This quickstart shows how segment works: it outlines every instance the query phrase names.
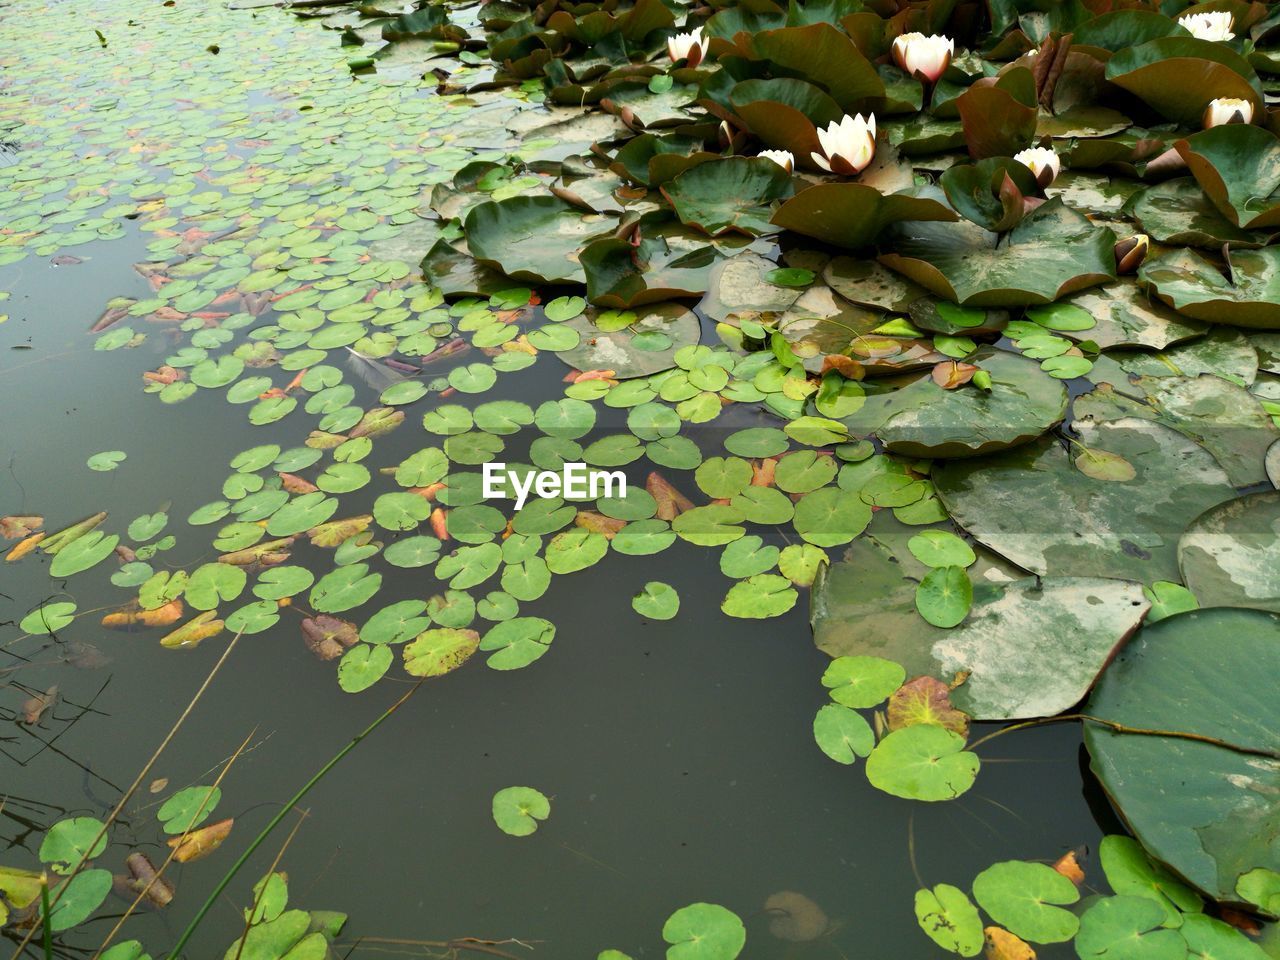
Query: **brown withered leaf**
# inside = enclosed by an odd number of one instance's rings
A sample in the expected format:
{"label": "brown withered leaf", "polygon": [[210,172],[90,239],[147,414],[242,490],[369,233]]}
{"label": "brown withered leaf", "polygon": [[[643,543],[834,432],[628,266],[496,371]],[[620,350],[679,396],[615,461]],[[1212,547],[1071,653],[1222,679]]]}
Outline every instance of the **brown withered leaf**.
{"label": "brown withered leaf", "polygon": [[169,778],[159,778],[153,781],[152,781],[148,788],[151,794],[156,794],[164,790],[169,782]]}
{"label": "brown withered leaf", "polygon": [[1029,944],[1003,928],[992,926],[984,929],[985,939],[984,960],[1036,960],[1036,954]]}
{"label": "brown withered leaf", "polygon": [[127,857],[126,865],[132,875],[129,885],[135,894],[145,892],[145,901],[158,908],[166,907],[172,900],[175,892],[173,885],[165,878],[158,874],[154,865],[144,853],[134,852]]}
{"label": "brown withered leaf", "polygon": [[429,516],[429,523],[433,533],[436,538],[443,542],[447,542],[451,539],[448,532],[447,519],[447,511],[440,507],[436,507]]}
{"label": "brown withered leaf", "polygon": [[771,457],[752,462],[753,475],[751,482],[751,486],[769,487],[774,485],[776,467],[778,462],[777,458]]}
{"label": "brown withered leaf", "polygon": [[405,411],[388,407],[379,407],[367,411],[358,423],[348,432],[351,439],[365,436],[373,438],[386,434],[400,425],[405,417]]}
{"label": "brown withered leaf", "polygon": [[290,537],[263,542],[247,548],[222,555],[218,558],[218,562],[236,566],[245,566],[259,563],[269,565],[274,561],[279,562],[278,557],[289,558],[288,549],[296,538]]}
{"label": "brown withered leaf", "polygon": [[693,508],[693,503],[679,491],[657,471],[652,471],[646,479],[645,489],[657,502],[657,518],[669,522],[685,511]]}
{"label": "brown withered leaf", "polygon": [[78,669],[98,669],[110,663],[111,659],[92,643],[77,641],[69,644],[65,647],[62,658],[65,663]]}
{"label": "brown withered leaf", "polygon": [[887,706],[887,724],[890,731],[919,724],[931,724],[940,726],[967,737],[969,726],[969,717],[951,705],[948,686],[933,677],[921,676],[908,681],[890,696]]}
{"label": "brown withered leaf", "polygon": [[338,658],[350,647],[359,641],[359,634],[356,625],[350,621],[324,614],[320,614],[303,620],[301,626],[305,644],[310,652],[321,660],[330,660]]}
{"label": "brown withered leaf", "polygon": [[1084,883],[1085,875],[1078,862],[1076,851],[1072,850],[1060,857],[1053,865],[1053,869],[1070,880],[1078,887]]}
{"label": "brown withered leaf", "polygon": [[44,715],[58,702],[58,687],[55,685],[50,687],[42,694],[35,694],[24,701],[21,708],[23,724],[31,725],[38,724]]}
{"label": "brown withered leaf", "polygon": [[838,372],[847,379],[858,380],[864,379],[866,371],[862,363],[847,355],[841,354],[828,354],[823,357],[821,375],[833,370]]}
{"label": "brown withered leaf", "polygon": [[312,430],[303,444],[309,448],[326,450],[335,448],[348,440],[346,436],[318,430]]}
{"label": "brown withered leaf", "polygon": [[763,910],[770,917],[769,926],[770,933],[777,938],[789,942],[807,942],[815,940],[824,935],[830,927],[829,918],[818,904],[808,897],[795,891],[781,891],[771,894],[765,901]]}
{"label": "brown withered leaf", "polygon": [[612,540],[617,533],[625,527],[627,522],[623,520],[607,517],[595,511],[579,510],[574,521],[575,525],[596,533],[602,533],[607,539]]}
{"label": "brown withered leaf", "polygon": [[0,538],[9,539],[17,539],[25,537],[37,531],[43,525],[43,517],[36,515],[8,515],[0,518]]}
{"label": "brown withered leaf", "polygon": [[306,479],[294,474],[286,472],[279,472],[278,476],[280,477],[283,489],[293,494],[304,494],[316,492],[320,489]]}
{"label": "brown withered leaf", "polygon": [[932,368],[931,377],[936,384],[946,390],[953,390],[969,382],[978,369],[975,365],[969,364],[954,360],[947,360],[937,364]]}
{"label": "brown withered leaf", "polygon": [[193,648],[203,641],[219,634],[224,628],[224,621],[216,618],[216,611],[210,610],[201,613],[180,627],[160,639],[161,646],[172,649],[188,649]]}
{"label": "brown withered leaf", "polygon": [[186,863],[201,859],[215,851],[229,835],[234,824],[234,819],[230,818],[196,829],[184,837],[175,837],[168,840],[168,845],[175,850],[174,859],[181,863]]}
{"label": "brown withered leaf", "polygon": [[102,626],[113,629],[125,629],[135,626],[153,627],[170,625],[180,619],[184,611],[183,601],[175,599],[153,610],[142,610],[134,603],[116,612],[105,615],[101,622]]}

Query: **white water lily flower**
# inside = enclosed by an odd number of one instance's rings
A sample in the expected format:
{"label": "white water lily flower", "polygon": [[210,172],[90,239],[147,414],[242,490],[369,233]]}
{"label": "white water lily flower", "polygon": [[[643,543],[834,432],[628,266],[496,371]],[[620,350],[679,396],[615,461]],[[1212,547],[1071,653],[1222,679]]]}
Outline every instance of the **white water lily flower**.
{"label": "white water lily flower", "polygon": [[1233,15],[1226,11],[1207,12],[1187,14],[1179,18],[1178,23],[1199,39],[1218,42],[1231,40],[1236,35],[1232,32],[1233,22]]}
{"label": "white water lily flower", "polygon": [[790,151],[782,150],[760,150],[757,156],[763,158],[769,159],[780,166],[788,172],[792,172],[794,167],[794,156]]}
{"label": "white water lily flower", "polygon": [[1035,147],[1020,151],[1014,155],[1013,159],[1023,164],[1032,172],[1041,188],[1047,187],[1057,176],[1060,171],[1060,161],[1055,151],[1049,148]]}
{"label": "white water lily flower", "polygon": [[1235,98],[1216,98],[1209,103],[1203,118],[1203,127],[1208,128],[1231,123],[1251,123],[1253,118],[1253,106],[1248,100]]}
{"label": "white water lily flower", "polygon": [[690,32],[677,34],[668,39],[667,44],[669,57],[673,63],[682,60],[686,60],[686,67],[697,67],[702,61],[706,46],[701,27]]}
{"label": "white water lily flower", "polygon": [[870,164],[875,154],[876,146],[875,139],[876,135],[875,116],[869,112],[865,121],[861,114],[853,116],[845,115],[841,121],[832,123],[816,132],[824,153],[811,152],[811,156],[815,164],[827,171],[843,175],[856,175]]}
{"label": "white water lily flower", "polygon": [[918,31],[901,35],[893,40],[892,55],[897,65],[911,76],[924,79],[930,83],[936,83],[951,63],[954,53],[954,41],[942,35],[926,36]]}

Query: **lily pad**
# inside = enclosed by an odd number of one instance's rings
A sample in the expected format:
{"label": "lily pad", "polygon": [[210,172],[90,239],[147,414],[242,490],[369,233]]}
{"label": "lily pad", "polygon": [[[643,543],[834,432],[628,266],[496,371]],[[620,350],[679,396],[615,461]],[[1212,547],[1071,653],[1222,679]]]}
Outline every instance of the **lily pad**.
{"label": "lily pad", "polygon": [[544,794],[534,788],[522,786],[514,786],[502,789],[495,793],[492,802],[492,813],[494,821],[503,832],[509,835],[519,837],[531,835],[537,830],[539,821],[545,821],[550,815],[550,801]]}
{"label": "lily pad", "polygon": [[1169,428],[1151,421],[1126,418],[1099,424],[1079,420],[1073,425],[1085,450],[1099,449],[1122,457],[1134,467],[1135,479],[1125,482],[1095,479],[1078,470],[1074,462],[1080,451],[1068,453],[1058,441],[1046,438],[986,459],[942,463],[931,474],[939,496],[956,521],[976,539],[1023,568],[1045,576],[1111,577],[1143,581],[1177,580],[1176,541],[1188,524],[1208,508],[1235,495],[1227,474],[1203,448]]}
{"label": "lily pad", "polygon": [[[563,362],[580,370],[610,370],[614,379],[629,379],[661,372],[675,366],[675,355],[678,350],[698,343],[702,331],[695,313],[677,304],[665,303],[634,309],[635,318],[621,326],[600,324],[601,315],[589,313],[563,323],[580,335],[579,345],[556,354]],[[660,334],[664,339],[660,342],[661,349],[651,349],[656,340],[652,336]]]}
{"label": "lily pad", "polygon": [[793,192],[791,175],[778,164],[766,158],[731,157],[696,165],[677,176],[661,189],[681,222],[698,228],[713,236],[732,231],[757,236],[777,231],[770,221],[772,202],[789,197]]}
{"label": "lily pad", "polygon": [[1183,580],[1203,607],[1246,607],[1280,612],[1280,491],[1267,491],[1229,501],[1212,508],[1192,522],[1179,542],[1178,557]]}
{"label": "lily pad", "polygon": [[464,225],[470,254],[482,263],[499,269],[515,279],[541,283],[582,283],[586,279],[578,260],[578,252],[585,241],[613,231],[615,220],[598,215],[586,214],[559,198],[550,196],[516,197],[483,203],[468,212]]}
{"label": "lily pad", "polygon": [[936,199],[900,193],[885,194],[870,184],[854,182],[824,182],[803,190],[780,207],[771,219],[774,224],[797,233],[848,249],[858,249],[868,247],[888,225],[905,221],[954,221],[958,219],[955,213]]}
{"label": "lily pad", "polygon": [[1064,384],[1045,374],[1035,361],[1004,350],[984,346],[967,360],[990,373],[990,388],[983,390],[971,384],[946,391],[929,377],[923,377],[900,389],[870,394],[857,412],[842,420],[855,438],[876,435],[890,451],[908,456],[957,458],[980,456],[1024,444],[1047,432],[1064,419],[1068,397]]}
{"label": "lily pad", "polygon": [[877,744],[867,759],[866,774],[872,785],[889,794],[908,799],[933,802],[954,799],[967,791],[974,784],[980,765],[978,755],[964,750],[965,739],[951,730],[929,724],[920,724],[892,731]]}
{"label": "lily pad", "polygon": [[1227,44],[1185,36],[1172,36],[1151,40],[1120,51],[1107,62],[1105,79],[1136,95],[1167,118],[1185,125],[1197,125],[1210,101],[1216,98],[1235,98],[1248,100],[1256,116],[1264,109],[1261,84],[1250,64]]}
{"label": "lily pad", "polygon": [[1021,861],[1006,861],[990,866],[975,877],[973,888],[975,899],[993,919],[1015,935],[1036,943],[1055,943],[1070,940],[1078,930],[1079,922],[1076,916],[1061,907],[1073,904],[1079,900],[1079,892],[1073,882],[1046,864]]}
{"label": "lily pad", "polygon": [[1268,247],[1257,250],[1235,250],[1228,257],[1230,280],[1202,257],[1188,250],[1173,251],[1144,264],[1140,271],[1140,278],[1151,287],[1159,298],[1184,315],[1208,322],[1263,329],[1280,329],[1280,248]]}
{"label": "lily pad", "polygon": [[1259,868],[1280,870],[1280,849],[1272,840],[1280,824],[1280,808],[1272,801],[1280,787],[1280,718],[1274,693],[1280,677],[1279,616],[1265,611],[1220,608],[1193,611],[1166,618],[1144,629],[1104,673],[1084,712],[1107,723],[1085,722],[1085,739],[1095,773],[1133,832],[1152,857],[1215,900],[1238,903],[1237,883],[1244,874]]}
{"label": "lily pad", "polygon": [[1007,234],[999,235],[967,222],[948,224],[909,223],[894,230],[892,251],[880,254],[881,262],[942,297],[969,306],[1021,306],[1051,302],[1083,289],[1115,279],[1114,235],[1109,228],[1099,227],[1055,198],[1038,207]]}
{"label": "lily pad", "polygon": [[706,903],[695,903],[678,910],[669,917],[663,927],[663,938],[670,945],[666,952],[667,960],[734,960],[741,952],[746,942],[746,932],[740,917],[721,905]]}

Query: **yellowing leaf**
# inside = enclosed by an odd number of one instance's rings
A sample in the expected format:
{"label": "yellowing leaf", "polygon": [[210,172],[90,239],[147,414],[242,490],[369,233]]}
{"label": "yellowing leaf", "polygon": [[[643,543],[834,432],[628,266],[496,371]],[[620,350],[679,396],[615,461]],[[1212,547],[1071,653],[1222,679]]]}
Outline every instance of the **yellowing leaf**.
{"label": "yellowing leaf", "polygon": [[218,634],[224,629],[224,622],[220,619],[216,619],[216,611],[211,610],[203,612],[182,626],[161,638],[160,644],[169,649],[193,648],[202,641]]}

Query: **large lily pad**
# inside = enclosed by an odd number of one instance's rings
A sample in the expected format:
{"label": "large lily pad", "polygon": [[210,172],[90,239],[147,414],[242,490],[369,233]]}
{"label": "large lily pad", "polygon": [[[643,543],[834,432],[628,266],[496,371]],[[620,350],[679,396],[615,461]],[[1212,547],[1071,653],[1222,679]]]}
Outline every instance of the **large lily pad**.
{"label": "large lily pad", "polygon": [[482,263],[499,269],[515,279],[541,283],[582,283],[586,278],[578,261],[578,251],[587,240],[611,232],[616,224],[612,218],[594,214],[587,214],[559,198],[551,196],[516,196],[504,200],[487,202],[474,207],[465,218],[465,230],[471,255]]}
{"label": "large lily pad", "polygon": [[[1176,543],[1186,526],[1208,508],[1235,496],[1228,476],[1206,450],[1170,428],[1151,421],[1127,418],[1099,424],[1086,420],[1074,422],[1080,446],[1068,446],[1048,437],[990,458],[949,462],[936,466],[932,475],[939,496],[955,520],[978,540],[1020,566],[1041,575],[1121,578],[1144,581],[1177,580]],[[1119,457],[1133,469],[1130,479],[1098,479],[1080,469],[1091,467],[1090,453],[1101,452],[1100,462]]]}
{"label": "large lily pad", "polygon": [[976,584],[970,616],[949,631],[932,626],[914,613],[915,583],[904,578],[898,562],[877,544],[862,539],[851,546],[845,559],[823,570],[814,586],[811,615],[816,645],[831,656],[872,655],[903,664],[910,675],[929,675],[949,684],[959,677],[967,678],[950,693],[954,705],[980,721],[1053,715],[1075,705],[1087,692],[1105,664],[1141,622],[1149,606],[1137,584],[1098,578],[1055,577]]}
{"label": "large lily pad", "polygon": [[1204,192],[1223,215],[1236,225],[1247,228],[1280,227],[1280,197],[1273,196],[1280,185],[1280,140],[1270,131],[1256,125],[1236,123],[1215,127],[1178,142],[1176,147]]}
{"label": "large lily pad", "polygon": [[880,261],[946,299],[973,306],[1014,306],[1047,303],[1079,290],[1115,279],[1114,235],[1110,229],[1099,227],[1055,198],[1042,205],[1007,234],[999,235],[967,222],[945,224],[909,223],[895,230],[893,251],[881,254]]}
{"label": "large lily pad", "polygon": [[1209,322],[1264,329],[1280,329],[1280,248],[1268,247],[1263,249],[1232,251],[1228,259],[1231,279],[1227,279],[1216,267],[1197,254],[1184,250],[1171,252],[1143,265],[1139,277],[1151,286],[1158,297],[1186,316]]}
{"label": "large lily pad", "polygon": [[1039,363],[1011,352],[985,346],[968,359],[989,373],[991,378],[990,389],[984,390],[970,384],[953,390],[944,389],[928,376],[901,388],[870,395],[859,410],[843,420],[855,438],[875,434],[889,450],[908,456],[949,458],[981,456],[1029,442],[1057,425],[1065,415],[1068,397],[1064,384],[1041,370]]}
{"label": "large lily pad", "polygon": [[1184,581],[1202,607],[1221,606],[1256,608],[1280,612],[1280,491],[1268,491],[1233,500],[1213,508],[1195,520],[1184,534],[1179,544],[1179,562]]}
{"label": "large lily pad", "polygon": [[1154,240],[1171,245],[1188,245],[1215,250],[1228,241],[1236,247],[1260,246],[1266,236],[1245,230],[1223,216],[1194,180],[1184,177],[1157,184],[1135,195],[1128,204],[1144,232]]}
{"label": "large lily pad", "polygon": [[1198,377],[1139,377],[1135,382],[1123,381],[1112,389],[1103,387],[1076,400],[1075,413],[1077,417],[1089,416],[1096,421],[1132,416],[1156,420],[1176,430],[1205,447],[1226,471],[1232,483],[1240,487],[1266,482],[1265,459],[1269,447],[1280,438],[1280,433],[1256,397],[1244,388],[1219,377],[1205,374]]}
{"label": "large lily pad", "polygon": [[[1280,700],[1274,695],[1280,680],[1280,615],[1261,611],[1220,608],[1178,614],[1146,627],[1105,672],[1086,707],[1087,714],[1138,732],[1126,732],[1100,723],[1086,722],[1085,737],[1094,772],[1146,851],[1214,899],[1235,903],[1238,878],[1256,868],[1280,871],[1280,803]],[[1153,730],[1187,735],[1152,735]]]}
{"label": "large lily pad", "polygon": [[773,216],[772,222],[783,228],[851,250],[870,245],[887,225],[904,221],[954,221],[958,219],[955,213],[936,199],[901,193],[885,194],[869,184],[854,182],[825,182],[804,190],[784,203]]}
{"label": "large lily pad", "polygon": [[685,225],[696,227],[713,236],[732,231],[756,236],[777,231],[770,221],[773,202],[792,195],[792,176],[778,164],[766,158],[729,157],[696,165],[678,175],[662,189],[676,214]]}
{"label": "large lily pad", "polygon": [[1200,335],[1208,328],[1202,323],[1182,316],[1145,293],[1133,278],[1125,277],[1114,283],[1074,295],[1067,302],[1083,309],[1095,319],[1094,327],[1081,331],[1064,331],[1063,335],[1075,340],[1091,340],[1103,349],[1118,347],[1140,347],[1158,350]]}
{"label": "large lily pad", "polygon": [[1238,98],[1251,102],[1256,117],[1264,109],[1261,84],[1250,64],[1227,44],[1183,36],[1173,36],[1151,40],[1119,52],[1107,62],[1106,79],[1138,96],[1167,118],[1185,125],[1197,125],[1209,102],[1216,98]]}
{"label": "large lily pad", "polygon": [[698,343],[701,331],[697,317],[693,312],[677,304],[667,303],[640,308],[635,311],[635,319],[625,325],[608,324],[606,330],[597,325],[593,314],[585,314],[562,324],[580,333],[578,346],[557,353],[564,362],[580,370],[609,370],[617,380],[651,375],[675,366],[674,355],[680,348]]}

